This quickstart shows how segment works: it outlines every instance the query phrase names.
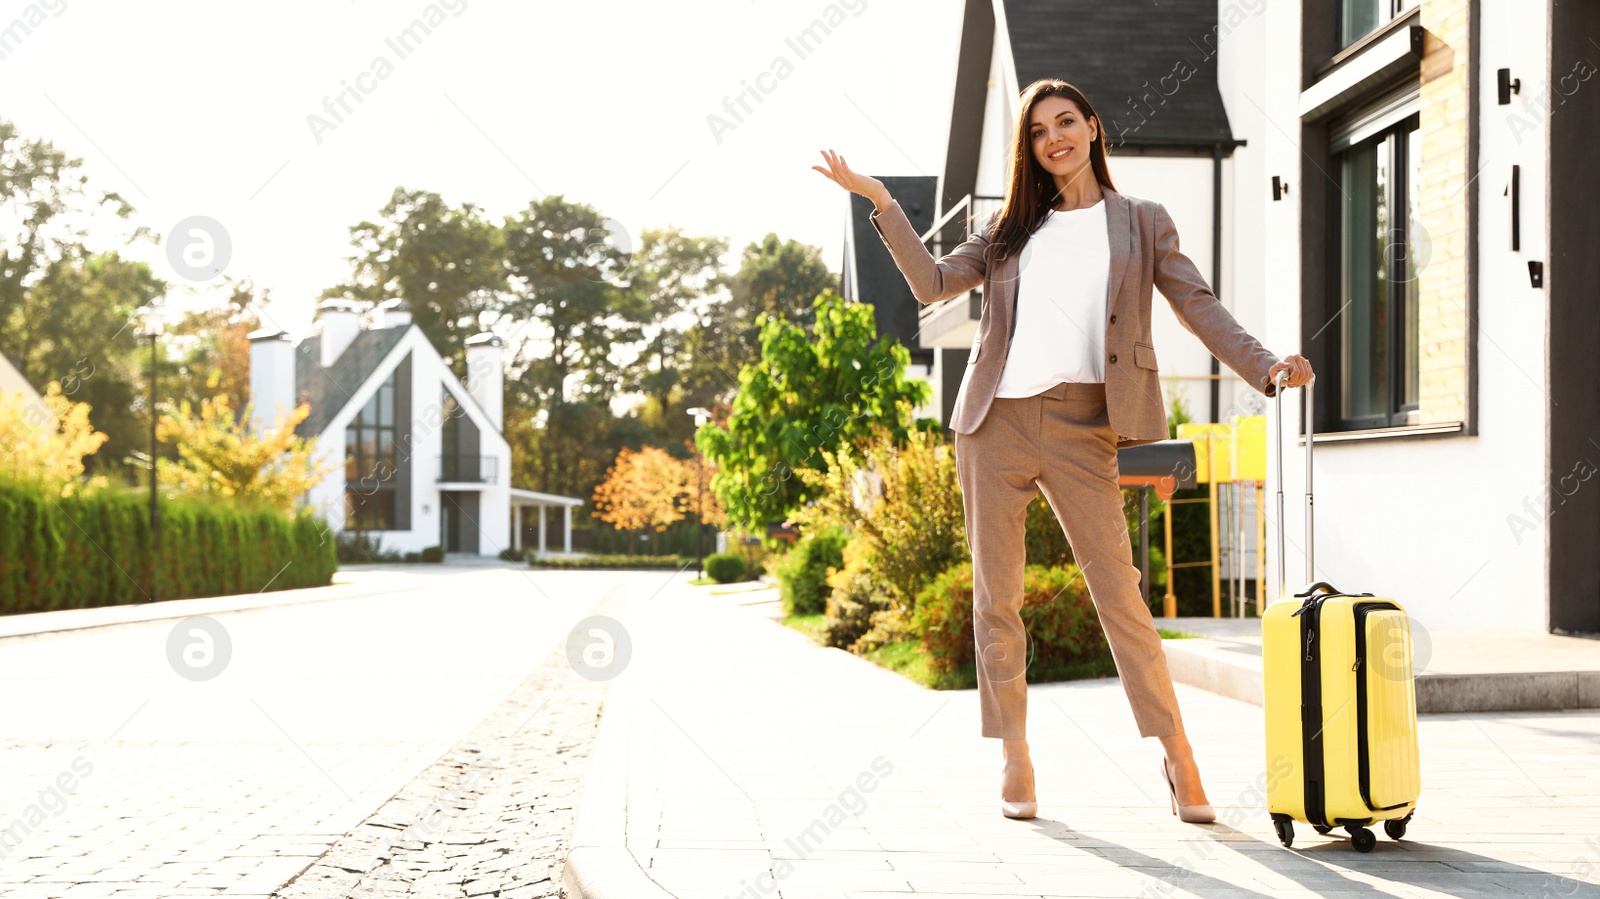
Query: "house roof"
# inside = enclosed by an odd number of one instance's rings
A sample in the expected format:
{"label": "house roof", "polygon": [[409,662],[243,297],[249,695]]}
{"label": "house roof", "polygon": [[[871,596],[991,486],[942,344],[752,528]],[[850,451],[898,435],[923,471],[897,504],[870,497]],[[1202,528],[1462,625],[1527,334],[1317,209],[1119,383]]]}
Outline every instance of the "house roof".
{"label": "house roof", "polygon": [[[848,247],[854,254],[855,270],[854,295],[847,298],[872,303],[879,333],[893,335],[916,357],[932,354],[920,347],[917,338],[920,305],[916,302],[906,279],[869,219],[874,207],[870,199],[851,193],[850,198],[850,239]],[[916,232],[922,233],[932,226],[935,216],[936,177],[920,176],[878,176],[904,211]]]}
{"label": "house roof", "polygon": [[346,407],[362,385],[405,335],[407,327],[360,330],[330,368],[320,366],[320,335],[306,338],[296,346],[295,382],[298,395],[297,402],[309,402],[311,407],[308,417],[297,426],[296,433],[304,438],[320,435],[335,417]]}
{"label": "house roof", "polygon": [[1216,81],[1218,10],[1216,0],[1163,0],[1159,6],[1100,0],[968,0],[978,3],[1002,2],[1019,89],[1041,78],[1061,78],[1079,87],[1096,107],[1107,128],[1106,135],[1113,152],[1119,147],[1205,146],[1235,143]]}

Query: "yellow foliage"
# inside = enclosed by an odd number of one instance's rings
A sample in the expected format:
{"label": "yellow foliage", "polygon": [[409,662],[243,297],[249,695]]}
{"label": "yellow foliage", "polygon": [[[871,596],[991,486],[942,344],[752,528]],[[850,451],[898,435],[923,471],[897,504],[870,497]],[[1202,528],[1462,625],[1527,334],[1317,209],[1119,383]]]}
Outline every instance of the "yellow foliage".
{"label": "yellow foliage", "polygon": [[225,395],[203,400],[198,418],[187,401],[182,404],[177,415],[169,413],[161,416],[157,431],[159,439],[176,447],[180,461],[158,460],[158,469],[163,482],[192,494],[208,494],[244,504],[265,504],[283,511],[293,511],[307,491],[333,470],[331,465],[317,462],[314,438],[298,437],[293,430],[310,412],[309,404],[302,404],[279,419],[275,426],[259,436],[252,431],[250,405],[236,417]]}
{"label": "yellow foliage", "polygon": [[89,421],[90,406],[85,403],[72,401],[62,394],[59,382],[52,381],[41,398],[43,408],[24,400],[21,391],[0,392],[0,472],[12,478],[43,482],[67,495],[79,486],[84,471],[83,458],[94,453],[107,441],[107,435],[94,429]]}
{"label": "yellow foliage", "polygon": [[698,479],[703,476],[704,521],[720,527],[726,522],[726,512],[709,484],[715,470],[707,466],[702,476],[695,462],[677,459],[659,447],[647,446],[638,451],[625,448],[620,450],[604,481],[596,489],[593,496],[598,518],[622,530],[642,530],[648,528],[659,531],[698,512],[702,496]]}

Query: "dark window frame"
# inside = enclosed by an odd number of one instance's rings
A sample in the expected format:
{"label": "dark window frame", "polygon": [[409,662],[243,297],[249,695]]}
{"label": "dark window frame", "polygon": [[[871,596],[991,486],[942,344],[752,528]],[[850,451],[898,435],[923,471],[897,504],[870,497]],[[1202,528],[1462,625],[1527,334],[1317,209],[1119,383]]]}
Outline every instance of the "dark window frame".
{"label": "dark window frame", "polygon": [[[398,481],[400,474],[400,402],[397,366],[379,386],[372,396],[346,426],[346,529],[360,531],[390,531],[403,530],[398,507],[401,490]],[[365,449],[365,436],[368,432],[373,436],[371,453]]]}
{"label": "dark window frame", "polygon": [[[1328,378],[1318,378],[1326,393],[1319,431],[1351,431],[1414,425],[1421,404],[1414,380],[1408,397],[1407,380],[1416,376],[1421,350],[1417,327],[1420,273],[1411,278],[1406,271],[1411,253],[1411,223],[1409,215],[1394,213],[1408,210],[1411,194],[1409,150],[1421,116],[1415,110],[1344,146],[1345,138],[1329,140],[1329,174],[1336,186],[1326,202],[1326,294],[1338,320],[1326,324]],[[1359,315],[1345,284],[1349,249],[1346,244],[1346,167],[1348,154],[1373,147],[1386,156],[1385,163],[1389,174],[1379,201],[1389,213],[1386,224],[1396,250],[1383,254],[1381,288],[1387,295],[1373,300],[1381,303],[1390,324],[1383,349],[1387,361],[1381,390],[1383,409],[1367,414],[1347,414],[1346,382],[1352,365],[1359,361],[1350,354],[1346,339]],[[1345,121],[1364,117],[1358,113]]]}
{"label": "dark window frame", "polygon": [[[1420,6],[1421,0],[1338,0],[1330,5],[1334,16],[1334,32],[1338,49],[1342,51],[1358,43],[1364,38],[1382,29],[1395,19],[1405,16],[1412,10]],[[1377,20],[1357,32],[1351,20],[1358,7],[1377,7],[1371,11],[1377,16]]]}

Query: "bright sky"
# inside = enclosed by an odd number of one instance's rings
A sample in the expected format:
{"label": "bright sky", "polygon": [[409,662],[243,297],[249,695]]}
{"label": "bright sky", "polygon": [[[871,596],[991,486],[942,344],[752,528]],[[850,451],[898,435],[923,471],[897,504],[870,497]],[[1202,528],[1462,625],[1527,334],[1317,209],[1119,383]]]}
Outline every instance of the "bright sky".
{"label": "bright sky", "polygon": [[[822,247],[831,269],[839,267],[847,194],[809,167],[822,161],[818,148],[835,147],[858,169],[872,174],[935,174],[942,165],[960,25],[960,0],[701,0],[672,3],[626,0],[551,3],[504,0],[274,0],[163,0],[0,0],[0,117],[84,160],[92,188],[117,190],[136,207],[137,221],[165,235],[186,217],[206,215],[224,226],[233,251],[226,272],[272,289],[268,316],[297,335],[309,330],[315,294],[347,275],[348,227],[375,216],[396,186],[436,191],[452,204],[470,200],[498,219],[549,193],[592,204],[633,232],[668,225],[731,239],[732,254],[770,231]],[[706,120],[748,84],[771,89],[719,142]],[[803,57],[788,42],[831,10],[843,20]],[[405,50],[399,42],[411,22],[432,12],[438,23]],[[161,250],[146,255],[161,278],[188,285]],[[362,99],[336,119],[324,102],[348,90]],[[315,113],[331,125],[317,137],[307,119]]]}

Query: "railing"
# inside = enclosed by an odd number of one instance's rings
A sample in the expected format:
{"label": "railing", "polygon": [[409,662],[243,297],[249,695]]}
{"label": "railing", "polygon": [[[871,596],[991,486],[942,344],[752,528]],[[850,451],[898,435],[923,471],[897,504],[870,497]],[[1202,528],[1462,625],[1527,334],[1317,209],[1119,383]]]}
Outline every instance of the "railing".
{"label": "railing", "polygon": [[[936,260],[954,249],[956,244],[969,238],[974,230],[987,224],[989,217],[1003,205],[1004,197],[968,194],[943,213],[921,238]],[[962,347],[967,343],[970,323],[980,320],[982,305],[982,289],[978,288],[965,294],[965,301],[954,305],[950,302],[930,304],[919,309],[918,345],[955,348],[949,341],[956,340]],[[943,238],[945,230],[959,224],[960,239],[953,244]],[[946,337],[954,333],[959,337]]]}
{"label": "railing", "polygon": [[1004,196],[976,195],[968,194],[944,213],[921,238],[936,259],[953,249],[954,245],[946,247],[943,238],[943,232],[947,224],[957,218],[962,224],[960,241],[969,238],[976,227],[982,227],[993,213],[1003,205]]}
{"label": "railing", "polygon": [[492,484],[496,483],[498,458],[493,456],[456,454],[440,455],[440,474],[438,480],[442,482],[475,483]]}

